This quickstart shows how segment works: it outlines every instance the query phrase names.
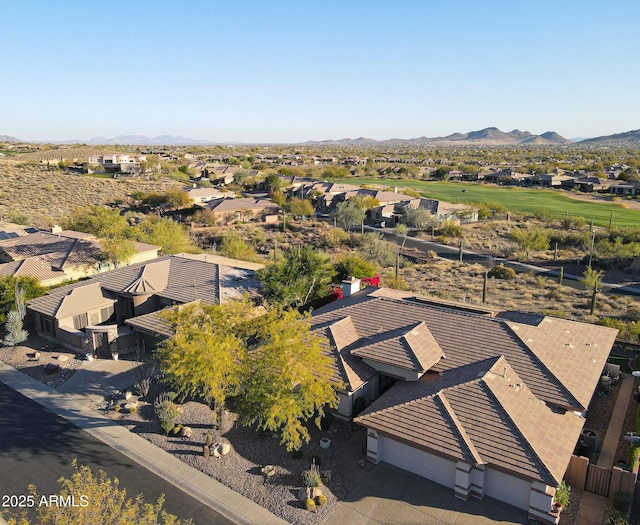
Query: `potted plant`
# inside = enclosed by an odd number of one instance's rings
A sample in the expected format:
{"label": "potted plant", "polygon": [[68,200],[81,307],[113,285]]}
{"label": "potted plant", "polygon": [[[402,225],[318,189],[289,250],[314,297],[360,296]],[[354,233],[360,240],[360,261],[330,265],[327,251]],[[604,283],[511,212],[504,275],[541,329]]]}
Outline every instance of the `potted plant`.
{"label": "potted plant", "polygon": [[564,508],[568,506],[569,502],[571,488],[563,481],[557,488],[553,500],[553,510],[559,513]]}

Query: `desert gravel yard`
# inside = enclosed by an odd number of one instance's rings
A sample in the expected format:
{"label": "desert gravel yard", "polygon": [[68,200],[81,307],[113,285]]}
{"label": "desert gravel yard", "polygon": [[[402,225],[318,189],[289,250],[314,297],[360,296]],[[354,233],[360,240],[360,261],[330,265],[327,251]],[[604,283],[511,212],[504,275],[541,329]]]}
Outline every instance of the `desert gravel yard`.
{"label": "desert gravel yard", "polygon": [[[111,407],[104,410],[107,415],[159,447],[171,453],[182,461],[214,478],[292,524],[306,525],[321,524],[334,509],[339,499],[346,496],[347,490],[343,481],[343,468],[365,469],[364,450],[360,450],[360,457],[352,457],[347,463],[339,452],[352,435],[351,430],[345,425],[333,423],[327,432],[320,431],[312,423],[309,427],[312,441],[301,448],[302,457],[297,459],[280,444],[280,436],[276,433],[256,431],[255,428],[243,427],[238,423],[236,414],[229,412],[225,414],[219,432],[212,430],[213,412],[207,405],[192,400],[180,405],[182,412],[175,423],[192,428],[192,437],[165,436],[154,413],[153,402],[158,389],[153,389],[151,394],[139,399],[136,411],[132,414],[123,409],[118,413]],[[321,491],[327,498],[327,504],[311,512],[306,510],[297,497],[302,486],[301,475],[304,470],[308,470],[314,456],[319,466],[319,471],[326,475]],[[222,458],[204,457],[203,452],[207,432],[212,432],[214,442],[229,443],[232,450]],[[261,471],[267,464],[275,467],[274,474],[267,477]],[[331,439],[330,447],[326,450],[319,445],[322,437]],[[125,400],[120,399],[115,404],[124,406]],[[136,401],[135,396],[127,402]]]}

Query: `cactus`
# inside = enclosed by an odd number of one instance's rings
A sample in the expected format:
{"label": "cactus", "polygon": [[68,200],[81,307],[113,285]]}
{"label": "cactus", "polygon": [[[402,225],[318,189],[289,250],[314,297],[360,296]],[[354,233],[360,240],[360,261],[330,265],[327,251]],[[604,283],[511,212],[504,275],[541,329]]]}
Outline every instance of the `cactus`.
{"label": "cactus", "polygon": [[315,501],[312,499],[310,498],[306,500],[305,505],[306,510],[310,511],[314,511],[316,507]]}
{"label": "cactus", "polygon": [[209,458],[211,453],[210,448],[208,445],[203,445],[203,455],[205,458]]}
{"label": "cactus", "polygon": [[205,435],[206,440],[206,444],[209,448],[212,444],[213,446],[213,437],[211,433],[209,432],[208,431]]}
{"label": "cactus", "polygon": [[321,495],[316,496],[315,501],[316,505],[320,507],[324,506],[327,502],[327,498],[323,494],[319,494]]}

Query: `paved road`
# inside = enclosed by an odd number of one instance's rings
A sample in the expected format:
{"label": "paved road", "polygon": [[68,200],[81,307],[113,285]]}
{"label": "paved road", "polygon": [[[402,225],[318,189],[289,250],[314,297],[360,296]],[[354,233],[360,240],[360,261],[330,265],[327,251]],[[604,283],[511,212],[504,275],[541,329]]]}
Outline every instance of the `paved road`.
{"label": "paved road", "polygon": [[[433,251],[440,257],[452,260],[458,260],[459,254],[459,248],[428,241],[407,237],[406,241],[400,237],[396,236],[391,229],[376,228],[369,226],[364,226],[367,231],[376,231],[383,234],[390,241],[400,245],[404,242],[404,247],[408,249],[414,248],[423,253]],[[501,264],[512,269],[518,273],[532,272],[555,279],[558,275],[557,271],[549,270],[532,265],[484,255],[469,251],[463,249],[463,262],[468,263],[484,263],[491,259],[491,264]],[[640,288],[604,283],[602,292],[618,295],[640,295]],[[584,286],[578,280],[583,277],[564,273],[563,284],[577,289],[584,290]]]}
{"label": "paved road", "polygon": [[121,488],[126,488],[129,496],[143,494],[146,502],[153,502],[162,494],[166,495],[165,510],[182,518],[190,518],[198,525],[232,525],[232,522],[105,444],[34,402],[0,383],[0,496],[27,494],[26,486],[31,483],[37,486],[39,495],[59,494],[58,478],[62,476],[68,477],[72,475],[71,461],[76,458],[80,464],[90,466],[94,472],[102,468],[110,478],[118,477]]}

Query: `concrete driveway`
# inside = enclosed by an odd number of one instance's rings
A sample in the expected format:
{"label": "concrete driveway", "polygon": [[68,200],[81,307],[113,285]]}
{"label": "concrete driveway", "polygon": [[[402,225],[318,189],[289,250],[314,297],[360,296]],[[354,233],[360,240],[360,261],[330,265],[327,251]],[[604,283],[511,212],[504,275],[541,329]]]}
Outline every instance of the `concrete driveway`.
{"label": "concrete driveway", "polygon": [[104,397],[131,386],[138,380],[138,374],[141,366],[148,366],[138,361],[126,359],[113,360],[105,359],[97,359],[90,361],[84,361],[71,378],[57,388],[58,392],[69,394],[76,394],[83,398],[87,404],[100,402]]}
{"label": "concrete driveway", "polygon": [[371,470],[339,505],[326,521],[324,525],[373,525],[377,524],[400,525],[487,525],[498,523],[505,525],[519,525],[527,523],[527,512],[487,497],[480,500],[472,498],[466,502],[454,497],[452,490],[408,472],[385,463],[380,463]]}

